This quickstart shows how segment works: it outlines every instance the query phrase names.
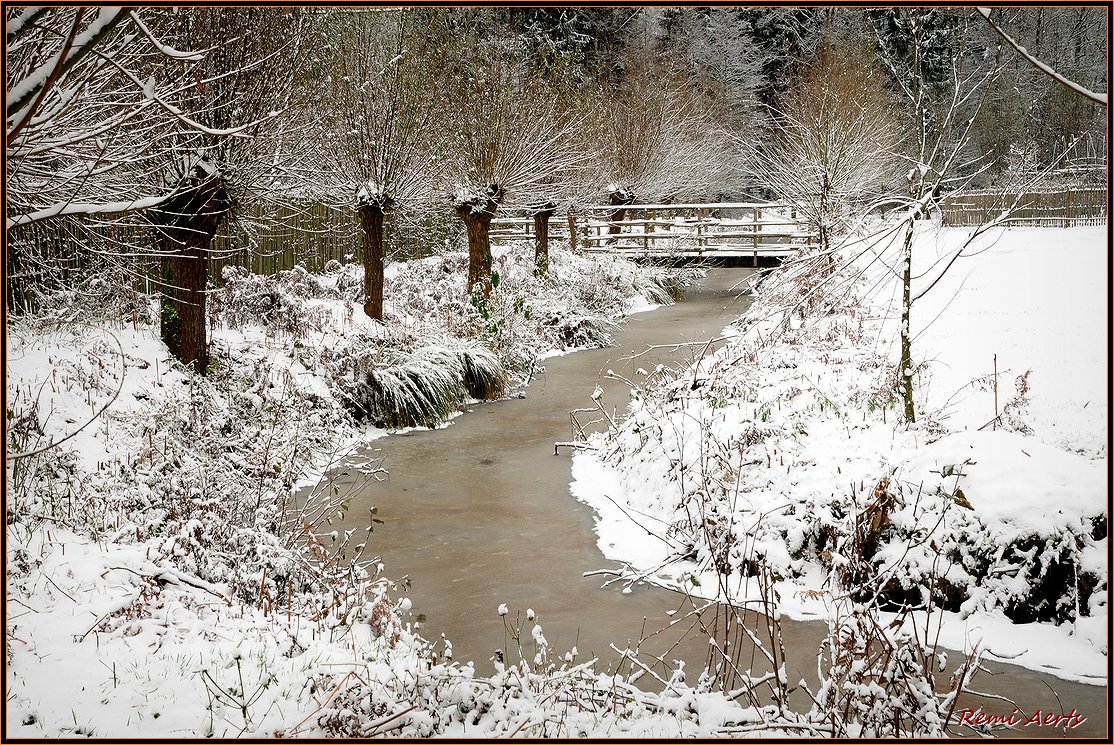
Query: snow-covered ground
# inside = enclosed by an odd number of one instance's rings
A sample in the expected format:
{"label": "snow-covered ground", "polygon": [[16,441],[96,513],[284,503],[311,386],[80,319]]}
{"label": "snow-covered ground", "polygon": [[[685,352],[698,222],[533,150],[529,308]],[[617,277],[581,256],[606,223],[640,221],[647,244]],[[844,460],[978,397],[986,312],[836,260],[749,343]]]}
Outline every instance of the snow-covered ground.
{"label": "snow-covered ground", "polygon": [[[453,661],[450,642],[425,642],[417,614],[377,561],[354,565],[339,556],[366,539],[331,530],[332,511],[345,509],[346,494],[323,494],[308,508],[289,495],[383,429],[354,421],[350,381],[432,347],[464,354],[487,349],[513,382],[527,376],[538,355],[604,340],[613,317],[663,301],[661,280],[622,261],[590,261],[555,250],[552,280],[536,280],[529,255],[507,251],[495,259],[501,281],[491,301],[481,307],[462,294],[463,256],[452,253],[393,269],[388,276],[388,325],[377,328],[360,315],[358,273],[340,266],[321,277],[295,271],[273,280],[236,274],[212,299],[214,365],[209,377],[197,379],[169,360],[150,301],[92,282],[72,297],[51,297],[49,318],[25,319],[8,328],[9,452],[62,444],[7,465],[8,736],[184,737],[257,735],[662,737],[763,734],[815,732],[816,721],[724,698],[699,681],[672,680],[660,694],[638,689],[639,675],[610,676],[549,653],[509,663],[492,677],[477,677],[470,663]],[[791,590],[821,586],[823,567],[803,554],[810,526],[759,506],[765,498],[836,506],[835,485],[854,481],[864,504],[888,469],[899,467],[891,492],[900,502],[914,481],[953,497],[959,479],[974,511],[947,511],[949,530],[987,542],[1043,525],[1070,539],[1088,517],[1105,514],[1105,438],[1084,424],[1107,404],[1101,387],[1082,395],[1082,382],[1062,391],[1072,410],[1037,388],[1044,367],[1010,357],[1026,343],[998,344],[1004,406],[1017,373],[1032,366],[1030,404],[1002,417],[1013,431],[1028,423],[1034,433],[961,431],[961,414],[978,421],[993,393],[968,387],[965,400],[910,431],[895,428],[883,361],[892,353],[877,308],[827,297],[839,309],[820,322],[777,316],[735,327],[736,341],[701,366],[702,387],[681,389],[687,412],[719,432],[741,477],[724,489],[758,529],[745,553],[758,546],[784,577],[783,610],[800,615],[824,613]],[[665,394],[645,391],[640,410],[654,421],[637,430],[637,412],[614,443],[628,453],[604,466],[578,455],[575,490],[585,498],[585,475],[599,476],[602,491],[670,521],[701,470],[728,484],[714,456],[700,457],[700,433],[659,408]],[[967,627],[1012,644],[1032,646],[1022,664],[1072,666],[1064,673],[1082,679],[1095,672],[1106,616],[1102,583],[1089,598],[1091,614],[1069,623],[1014,626],[984,608],[1023,589],[1006,581],[971,596]],[[1074,254],[1077,301],[1085,306],[1106,275],[1100,231],[1011,231],[1057,241]],[[603,550],[645,569],[661,561],[608,503],[598,503]],[[670,539],[695,560],[661,569],[658,580],[711,589],[699,537],[680,522]],[[925,413],[986,365],[967,372],[937,365],[935,380],[954,379],[923,390]],[[746,356],[748,334],[765,336],[783,320],[787,335],[761,368]],[[1083,542],[1076,567],[1105,577],[1105,539]],[[888,519],[910,525],[942,506],[939,498],[929,504],[894,504]],[[649,442],[685,438],[684,472]],[[771,281],[754,311],[774,313],[785,301]],[[1079,350],[1065,350],[1068,365],[1091,365],[1081,355],[1091,334],[1081,332]],[[977,287],[989,252],[976,262],[964,288]],[[940,320],[919,343],[947,338]],[[963,467],[965,475],[942,477],[940,464]],[[533,620],[518,634],[545,640]],[[1019,521],[1002,504],[1019,505],[1028,499]],[[1030,637],[1047,643],[1043,663]],[[902,564],[923,567],[924,551]]]}
{"label": "snow-covered ground", "polygon": [[[512,383],[529,374],[536,354],[606,341],[612,322],[628,310],[669,301],[663,276],[621,260],[587,260],[555,248],[549,279],[534,278],[532,255],[507,250],[495,257],[501,285],[483,306],[463,294],[464,257],[456,252],[392,268],[387,285],[389,323],[377,327],[361,315],[359,268],[335,266],[323,277],[296,270],[268,279],[230,270],[224,287],[210,297],[213,362],[205,379],[173,362],[158,335],[157,304],[120,286],[93,277],[82,289],[45,298],[43,315],[12,322],[7,334],[8,453],[26,455],[7,462],[7,625],[6,736],[189,737],[363,735],[698,735],[758,719],[756,712],[678,683],[670,697],[637,691],[635,676],[617,680],[542,651],[524,661],[511,656],[498,675],[477,679],[470,664],[451,660],[451,643],[422,640],[419,616],[375,559],[351,561],[365,535],[339,534],[329,524],[337,511],[347,510],[346,493],[321,493],[307,503],[292,496],[360,444],[387,433],[354,417],[353,380],[411,362],[424,349],[438,348],[447,374],[462,375],[456,353],[490,364]],[[468,398],[459,381],[451,380],[449,401]],[[541,626],[522,632],[544,639]]]}
{"label": "snow-covered ground", "polygon": [[[1000,229],[980,237],[912,309],[918,424],[903,425],[896,390],[900,285],[893,268],[899,239],[868,239],[848,245],[830,275],[819,262],[787,267],[768,278],[748,313],[727,330],[730,340],[672,383],[637,391],[627,420],[574,457],[572,493],[598,511],[599,548],[638,575],[700,595],[744,599],[758,595],[757,567],[773,572],[783,611],[796,618],[826,618],[831,600],[846,593],[833,578],[877,590],[892,603],[921,603],[930,585],[943,612],[942,645],[965,652],[975,646],[1028,667],[1082,682],[1105,683],[1107,668],[1108,341],[1106,228]],[[919,226],[913,249],[914,294],[930,286],[966,239],[969,231]],[[658,537],[647,535],[646,524],[663,525]]]}

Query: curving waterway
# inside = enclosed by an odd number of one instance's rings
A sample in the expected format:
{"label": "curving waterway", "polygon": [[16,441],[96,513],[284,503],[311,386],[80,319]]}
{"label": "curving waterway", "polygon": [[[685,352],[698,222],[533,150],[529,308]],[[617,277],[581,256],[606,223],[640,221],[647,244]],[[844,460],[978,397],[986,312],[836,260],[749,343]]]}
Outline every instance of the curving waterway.
{"label": "curving waterway", "polygon": [[[628,389],[604,376],[608,370],[633,380],[637,369],[686,362],[727,325],[746,308],[738,291],[751,269],[714,269],[678,304],[629,317],[611,347],[547,359],[523,398],[479,404],[444,429],[413,431],[380,439],[366,456],[381,458],[390,478],[365,485],[352,502],[350,528],[363,528],[373,506],[379,519],[368,548],[383,559],[388,577],[407,577],[414,612],[426,616],[421,631],[427,639],[449,638],[456,661],[474,660],[478,673],[490,671],[495,650],[507,647],[512,661],[518,653],[505,628],[522,623],[523,649],[529,660],[535,650],[525,612],[533,609],[551,649],[561,656],[575,645],[578,662],[598,657],[598,668],[614,667],[618,656],[610,647],[639,646],[641,653],[663,657],[657,673],[667,678],[675,660],[683,660],[691,683],[704,666],[709,647],[707,637],[692,629],[691,603],[677,593],[651,585],[636,585],[625,593],[619,583],[601,589],[607,576],[584,573],[619,568],[597,549],[592,510],[569,495],[570,460],[567,448],[554,455],[554,442],[571,440],[570,410],[590,406],[595,386],[604,388],[603,401],[623,411]],[[1108,689],[1071,683],[1011,665],[987,663],[995,674],[976,677],[976,689],[1009,696],[1026,711],[1080,712],[1088,719],[1068,736],[1100,736],[1106,733]],[[826,626],[782,620],[789,681],[816,679],[816,652]],[[1014,707],[992,700],[972,699],[964,705],[1009,714]],[[1046,728],[1023,728],[1012,736],[1056,736]],[[342,489],[358,477],[341,470],[331,476]],[[504,618],[496,610],[502,603],[510,609]],[[739,655],[749,666],[751,653]],[[682,343],[676,348],[647,348]]]}

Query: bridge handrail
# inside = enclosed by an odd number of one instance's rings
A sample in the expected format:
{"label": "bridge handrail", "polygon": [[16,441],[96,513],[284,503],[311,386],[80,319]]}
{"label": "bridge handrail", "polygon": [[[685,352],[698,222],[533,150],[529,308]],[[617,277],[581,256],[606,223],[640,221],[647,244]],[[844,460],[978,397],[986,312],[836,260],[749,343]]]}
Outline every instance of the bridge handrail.
{"label": "bridge handrail", "polygon": [[619,209],[632,210],[659,211],[670,210],[721,209],[769,209],[781,207],[787,207],[792,209],[792,205],[775,202],[736,202],[734,203],[654,204],[604,205],[591,205],[583,208],[579,211],[602,211],[613,212]]}
{"label": "bridge handrail", "polygon": [[585,223],[591,226],[627,226],[640,225],[670,227],[718,226],[720,227],[753,226],[798,225],[802,222],[798,220],[772,220],[764,218],[758,220],[726,218],[712,218],[687,218],[683,221],[673,220],[636,219],[612,220],[588,219]]}
{"label": "bridge handrail", "polygon": [[580,236],[581,241],[587,243],[615,243],[623,241],[644,243],[665,240],[688,240],[700,242],[709,246],[720,245],[719,241],[738,239],[745,239],[750,246],[758,239],[757,244],[761,245],[769,239],[814,239],[820,237],[814,232],[769,232],[771,233],[723,234],[708,234],[704,235],[690,234],[662,234],[656,233],[634,234],[603,234]]}

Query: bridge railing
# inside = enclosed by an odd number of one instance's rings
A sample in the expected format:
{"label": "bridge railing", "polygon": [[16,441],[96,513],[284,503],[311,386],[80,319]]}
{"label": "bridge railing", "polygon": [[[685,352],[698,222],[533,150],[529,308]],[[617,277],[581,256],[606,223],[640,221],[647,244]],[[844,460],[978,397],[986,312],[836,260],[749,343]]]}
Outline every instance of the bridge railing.
{"label": "bridge railing", "polygon": [[[555,216],[550,223],[550,237],[568,239],[573,247],[589,252],[634,253],[651,256],[693,255],[748,256],[753,257],[783,255],[814,244],[818,239],[817,232],[788,204],[747,202],[743,203],[602,205],[585,208],[561,218]],[[491,236],[495,241],[533,239],[532,216],[495,218],[492,222]],[[621,208],[625,219],[610,219]]]}

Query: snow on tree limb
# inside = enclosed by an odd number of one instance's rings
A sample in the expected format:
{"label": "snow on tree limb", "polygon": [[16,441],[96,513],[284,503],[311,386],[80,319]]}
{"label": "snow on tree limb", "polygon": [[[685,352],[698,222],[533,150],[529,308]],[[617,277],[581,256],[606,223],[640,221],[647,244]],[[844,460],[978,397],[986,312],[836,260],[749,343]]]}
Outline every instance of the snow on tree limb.
{"label": "snow on tree limb", "polygon": [[132,20],[149,41],[164,55],[172,59],[182,61],[201,61],[204,57],[204,52],[183,52],[177,49],[160,41],[156,36],[141,19],[136,11],[131,11],[129,15]]}
{"label": "snow on tree limb", "polygon": [[71,215],[106,215],[137,211],[155,207],[163,203],[172,195],[166,195],[152,196],[126,201],[95,203],[62,202],[33,212],[6,218],[6,230],[22,225],[43,221],[50,218]]}
{"label": "snow on tree limb", "polygon": [[1042,62],[1031,54],[999,26],[991,17],[992,8],[978,7],[975,11],[984,18],[994,31],[1023,57],[1038,69],[1078,94],[1104,106],[1108,104],[1108,97],[1106,93],[1096,93],[1069,79],[1060,74],[1050,66]]}
{"label": "snow on tree limb", "polygon": [[[110,32],[121,21],[121,8],[101,8],[97,17],[84,31],[75,36],[71,44],[61,50],[50,60],[42,64],[29,75],[10,89],[6,106],[6,114],[9,120],[9,133],[14,132],[31,111],[23,111],[33,99],[49,85],[51,78],[71,67],[91,51],[97,42]],[[81,21],[79,16],[75,23]]]}
{"label": "snow on tree limb", "polygon": [[37,20],[42,15],[47,12],[48,7],[28,7],[22,13],[8,21],[6,27],[6,38],[9,43],[26,28]]}
{"label": "snow on tree limb", "polygon": [[101,55],[105,61],[114,66],[141,90],[146,98],[155,102],[189,129],[208,135],[218,137],[236,136],[282,113],[273,111],[264,116],[252,121],[229,128],[215,128],[207,126],[186,114],[181,108],[167,101],[156,93],[153,88],[131,71],[121,65],[110,55]]}

